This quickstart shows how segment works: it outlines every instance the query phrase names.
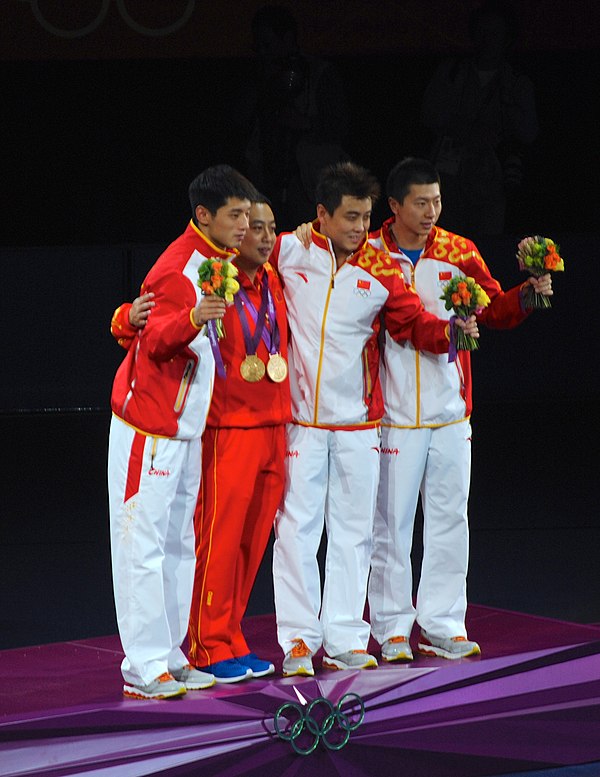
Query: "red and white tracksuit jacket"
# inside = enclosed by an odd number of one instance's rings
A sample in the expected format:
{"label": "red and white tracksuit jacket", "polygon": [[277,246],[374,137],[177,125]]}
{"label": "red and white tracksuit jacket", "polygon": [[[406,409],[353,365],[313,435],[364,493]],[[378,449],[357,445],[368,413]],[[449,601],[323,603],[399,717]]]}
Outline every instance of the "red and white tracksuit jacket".
{"label": "red and white tracksuit jacket", "polygon": [[[449,363],[447,356],[429,353],[407,341],[398,343],[391,333],[386,332],[381,378],[385,404],[384,425],[412,428],[438,426],[469,417],[472,409],[471,355],[469,351],[459,351],[455,362]],[[389,231],[394,219],[388,219],[380,230],[370,234],[369,241],[376,249],[384,251],[399,262],[406,282],[418,295],[426,310],[442,319],[449,319],[453,313],[445,309],[444,303],[440,298],[444,286],[453,276],[472,277],[488,294],[491,303],[478,316],[478,321],[491,328],[512,328],[528,317],[520,303],[520,285],[505,292],[491,275],[482,257],[472,241],[437,227],[432,228],[421,257],[415,266],[397,247]]]}
{"label": "red and white tracksuit jacket", "polygon": [[437,353],[447,353],[449,343],[446,324],[423,310],[419,297],[405,283],[397,263],[384,252],[375,250],[366,242],[338,270],[330,241],[318,232],[318,222],[314,223],[311,248],[306,250],[293,234],[285,233],[278,237],[271,259],[278,271],[284,287],[290,330],[290,344],[292,411],[295,423],[328,428],[361,428],[378,424],[384,412],[379,379],[379,351],[377,337],[381,328],[380,313],[388,333],[398,340],[413,340],[418,348]]}
{"label": "red and white tracksuit jacket", "polygon": [[138,331],[132,329],[127,320],[128,307],[116,309],[111,328],[121,345],[129,346],[127,355],[117,372],[114,382],[111,403],[114,414],[138,430],[151,435],[179,439],[199,438],[203,431],[212,393],[214,362],[209,340],[191,318],[192,310],[201,300],[201,291],[197,284],[199,266],[207,258],[229,259],[236,254],[216,248],[191,221],[185,232],[166,249],[149,272],[142,286],[142,292],[153,292],[155,305],[146,327]]}

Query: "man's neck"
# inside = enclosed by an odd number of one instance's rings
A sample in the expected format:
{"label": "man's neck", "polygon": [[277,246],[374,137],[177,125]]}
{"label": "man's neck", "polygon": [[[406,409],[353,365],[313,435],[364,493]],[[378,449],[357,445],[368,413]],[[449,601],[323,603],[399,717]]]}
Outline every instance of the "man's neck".
{"label": "man's neck", "polygon": [[241,256],[237,256],[234,263],[238,268],[240,270],[245,274],[252,284],[254,284],[259,268],[256,264],[250,263],[245,263]]}
{"label": "man's neck", "polygon": [[395,221],[390,226],[390,233],[398,248],[403,248],[413,250],[423,249],[425,246],[427,241],[428,235],[420,235],[401,229]]}

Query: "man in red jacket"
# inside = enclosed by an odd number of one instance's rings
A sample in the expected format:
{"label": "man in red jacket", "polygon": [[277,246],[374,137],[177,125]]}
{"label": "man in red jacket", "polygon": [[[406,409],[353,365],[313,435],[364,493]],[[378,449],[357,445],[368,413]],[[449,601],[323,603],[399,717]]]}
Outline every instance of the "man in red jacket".
{"label": "man in red jacket", "polygon": [[188,188],[193,217],[185,232],[166,249],[146,276],[142,289],[154,295],[155,308],[144,329],[131,329],[124,314],[116,311],[112,331],[130,348],[115,377],[111,400],[113,415],[109,440],[108,473],[113,580],[118,626],[125,657],[122,663],[125,695],[134,698],[168,698],[211,685],[215,678],[192,667],[180,648],[187,630],[195,562],[193,520],[198,495],[201,461],[201,439],[213,389],[214,359],[204,328],[208,321],[225,316],[225,302],[216,296],[202,296],[196,282],[199,265],[207,258],[229,259],[234,256],[247,230],[250,202],[257,197],[253,185],[233,169],[223,165],[204,170]]}
{"label": "man in red jacket", "polygon": [[[285,425],[290,419],[289,382],[287,376],[287,328],[284,299],[278,277],[267,261],[275,241],[275,221],[269,202],[261,200],[251,203],[249,228],[233,262],[237,266],[240,290],[223,318],[225,337],[218,341],[225,377],[217,374],[203,442],[201,489],[195,516],[196,544],[196,572],[189,627],[190,659],[197,666],[215,676],[217,683],[234,683],[249,677],[260,677],[274,672],[274,665],[250,652],[241,630],[241,623],[284,488]],[[130,306],[122,306],[120,313],[139,327],[154,316],[152,295],[143,295]]]}

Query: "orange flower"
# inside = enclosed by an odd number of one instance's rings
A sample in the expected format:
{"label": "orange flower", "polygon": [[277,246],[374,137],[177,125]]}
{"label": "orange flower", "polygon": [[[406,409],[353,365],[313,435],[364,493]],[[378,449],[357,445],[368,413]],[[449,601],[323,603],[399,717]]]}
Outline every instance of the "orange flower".
{"label": "orange flower", "polygon": [[207,295],[213,294],[213,288],[209,282],[208,281],[204,281],[201,286],[202,292]]}
{"label": "orange flower", "polygon": [[222,267],[222,262],[214,260],[213,259],[212,268],[214,272],[215,273],[220,274]]}
{"label": "orange flower", "polygon": [[452,294],[452,301],[453,305],[457,306],[461,306],[460,305],[462,301],[461,296],[457,293],[456,292]]}
{"label": "orange flower", "polygon": [[219,289],[221,286],[223,282],[223,277],[219,274],[213,274],[212,278],[211,279],[213,289]]}
{"label": "orange flower", "polygon": [[470,303],[471,295],[472,297],[471,292],[470,293],[466,287],[463,291],[462,288],[459,293],[461,300],[466,304]]}
{"label": "orange flower", "polygon": [[546,255],[545,260],[545,268],[550,270],[554,270],[560,264],[561,258],[556,251],[551,251]]}

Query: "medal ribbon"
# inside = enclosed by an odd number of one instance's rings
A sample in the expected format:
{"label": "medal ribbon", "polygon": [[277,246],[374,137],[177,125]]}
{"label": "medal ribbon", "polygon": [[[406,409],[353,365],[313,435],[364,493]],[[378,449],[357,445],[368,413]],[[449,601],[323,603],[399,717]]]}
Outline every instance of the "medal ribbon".
{"label": "medal ribbon", "polygon": [[[265,271],[264,275],[262,292],[263,298],[261,305],[261,310],[264,302],[265,290],[267,299],[267,310],[271,324],[271,331],[265,328],[263,322],[263,327],[261,336],[268,350],[271,355],[279,353],[280,347],[280,334],[277,319],[276,311],[272,296],[268,284],[268,275]],[[237,295],[241,294],[245,304],[253,320],[256,324],[260,314],[256,309],[244,290],[241,288]],[[256,344],[258,346],[258,339]]]}
{"label": "medal ribbon", "polygon": [[219,345],[219,340],[216,327],[216,323],[214,319],[210,319],[206,324],[208,337],[215,362],[215,367],[218,375],[222,378],[226,378],[226,373]]}
{"label": "medal ribbon", "polygon": [[[263,282],[260,308],[258,313],[242,286],[234,297],[234,302],[242,328],[246,352],[247,355],[255,355],[260,340],[266,334],[264,330],[267,311],[270,307],[269,303],[270,297],[268,283]],[[254,335],[251,335],[247,318],[244,310],[244,306],[248,307],[252,318],[256,325]]]}

